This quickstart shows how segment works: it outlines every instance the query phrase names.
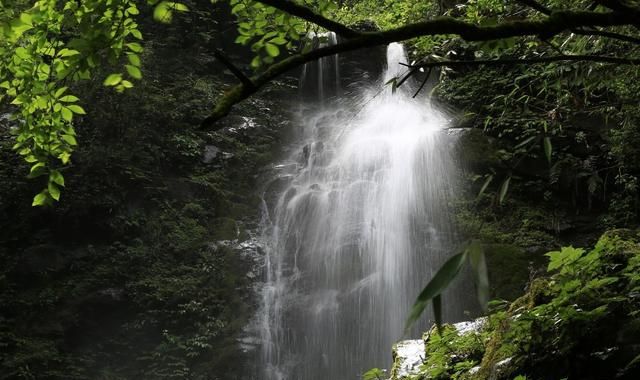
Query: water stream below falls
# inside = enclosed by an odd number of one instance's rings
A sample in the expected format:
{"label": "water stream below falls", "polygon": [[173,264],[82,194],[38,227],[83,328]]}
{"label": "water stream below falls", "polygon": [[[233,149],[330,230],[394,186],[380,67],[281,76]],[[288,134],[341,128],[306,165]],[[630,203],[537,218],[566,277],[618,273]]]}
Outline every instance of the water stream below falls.
{"label": "water stream below falls", "polygon": [[[450,154],[452,137],[443,132],[447,120],[424,98],[412,98],[414,89],[407,83],[392,93],[388,80],[404,72],[407,59],[402,44],[390,44],[387,50],[387,69],[383,76],[351,98],[338,98],[301,113],[302,127],[295,152],[280,167],[279,178],[286,183],[271,207],[265,207],[264,245],[266,249],[266,284],[263,291],[263,307],[259,316],[259,327],[262,344],[260,380],[354,380],[371,367],[389,367],[391,360],[391,346],[403,336],[404,324],[413,301],[427,281],[452,252],[453,233],[449,219],[448,204],[454,192],[454,166]],[[460,286],[444,296],[445,317],[451,320],[462,318],[467,290]],[[315,63],[315,68],[305,67],[305,75],[324,75],[323,80],[336,87],[337,58]],[[428,326],[426,318],[412,333],[417,335]]]}

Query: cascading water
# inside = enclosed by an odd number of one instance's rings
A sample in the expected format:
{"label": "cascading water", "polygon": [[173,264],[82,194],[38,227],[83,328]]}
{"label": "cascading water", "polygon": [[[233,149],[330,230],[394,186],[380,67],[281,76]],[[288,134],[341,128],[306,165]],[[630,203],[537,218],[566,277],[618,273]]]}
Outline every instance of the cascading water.
{"label": "cascading water", "polygon": [[[402,45],[393,43],[387,49],[387,71],[378,84],[362,91],[355,101],[340,100],[313,112],[303,112],[303,131],[298,152],[283,167],[280,179],[290,180],[269,213],[265,227],[266,266],[267,274],[260,325],[262,344],[262,373],[258,378],[273,380],[328,380],[357,379],[367,368],[388,366],[392,344],[402,337],[404,325],[411,306],[421,288],[450,254],[452,234],[447,216],[447,203],[453,190],[452,165],[449,155],[450,143],[442,130],[446,120],[424,99],[413,99],[408,83],[394,91],[383,85],[406,70],[400,63],[408,61]],[[450,291],[445,297],[445,316],[449,319],[460,318],[463,308],[457,300],[461,295]],[[335,67],[321,61],[317,69],[320,73],[335,72]],[[415,327],[416,334],[427,326]]]}

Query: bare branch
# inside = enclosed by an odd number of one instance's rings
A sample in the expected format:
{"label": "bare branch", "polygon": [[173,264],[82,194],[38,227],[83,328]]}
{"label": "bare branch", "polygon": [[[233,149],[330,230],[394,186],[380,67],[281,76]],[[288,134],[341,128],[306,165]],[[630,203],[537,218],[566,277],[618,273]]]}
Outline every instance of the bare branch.
{"label": "bare branch", "polygon": [[214,57],[228,68],[233,74],[235,76],[239,79],[243,86],[250,88],[255,86],[254,85],[250,78],[247,77],[238,67],[234,65],[231,61],[224,53],[224,52],[219,49],[214,49]]}
{"label": "bare branch", "polygon": [[558,56],[539,57],[512,59],[507,59],[503,58],[499,59],[477,60],[443,61],[436,61],[426,62],[412,65],[400,64],[411,69],[420,68],[449,67],[462,67],[486,65],[498,66],[503,65],[535,64],[565,61],[576,61],[606,63],[612,63],[626,65],[640,65],[640,58],[626,57],[618,57],[591,55],[556,55]]}
{"label": "bare branch", "polygon": [[402,41],[422,36],[439,35],[457,35],[468,41],[482,41],[527,36],[540,36],[544,38],[549,38],[564,31],[585,26],[614,26],[627,25],[635,21],[633,17],[615,12],[567,11],[557,11],[542,20],[524,20],[507,22],[492,26],[480,26],[449,17],[440,18],[419,23],[411,24],[394,29],[378,32],[363,32],[359,36],[338,44],[299,54],[286,58],[270,66],[263,72],[250,78],[255,87],[250,87],[240,84],[233,87],[224,94],[217,103],[211,115],[200,124],[202,129],[215,129],[215,122],[228,114],[233,106],[253,94],[259,89],[281,74],[309,62],[328,56],[369,47],[384,45],[398,41]]}
{"label": "bare branch", "polygon": [[300,18],[320,26],[341,36],[347,38],[357,37],[360,33],[338,22],[328,19],[309,8],[295,3],[289,0],[256,0],[256,1],[283,11]]}

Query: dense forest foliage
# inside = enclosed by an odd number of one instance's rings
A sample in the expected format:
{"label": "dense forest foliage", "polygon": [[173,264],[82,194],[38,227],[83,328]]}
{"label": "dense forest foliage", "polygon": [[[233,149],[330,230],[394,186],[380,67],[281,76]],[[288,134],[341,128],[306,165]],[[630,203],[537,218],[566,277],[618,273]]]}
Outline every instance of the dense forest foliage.
{"label": "dense forest foliage", "polygon": [[[458,335],[448,326],[428,332],[425,368],[415,378],[633,378],[640,370],[638,298],[640,287],[638,245],[640,154],[639,68],[640,58],[640,3],[623,0],[461,0],[227,1],[185,0],[180,2],[119,0],[58,1],[1,0],[0,5],[0,261],[0,379],[244,379],[255,348],[244,330],[258,306],[254,287],[260,278],[261,253],[256,241],[266,169],[282,151],[293,120],[288,110],[297,97],[296,78],[302,65],[326,56],[370,49],[403,40],[411,58],[405,75],[387,83],[393,87],[439,77],[429,97],[451,117],[451,130],[460,133],[455,155],[465,169],[464,192],[451,207],[462,239],[475,242],[486,258],[491,299],[487,328],[473,337]],[[304,41],[309,31],[336,31],[340,44],[313,50]],[[510,357],[509,365],[497,371],[495,364]]]}

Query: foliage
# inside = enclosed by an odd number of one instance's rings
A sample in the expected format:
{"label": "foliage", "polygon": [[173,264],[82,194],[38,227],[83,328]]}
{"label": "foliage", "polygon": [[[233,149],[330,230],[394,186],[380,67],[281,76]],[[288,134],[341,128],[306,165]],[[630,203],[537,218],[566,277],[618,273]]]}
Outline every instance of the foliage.
{"label": "foliage", "polygon": [[632,378],[640,369],[633,360],[639,353],[635,343],[640,335],[638,323],[638,299],[634,296],[640,288],[640,233],[629,230],[614,230],[603,235],[593,249],[588,250],[567,247],[549,253],[548,278],[538,278],[532,282],[526,294],[510,304],[495,302],[482,329],[461,334],[453,327],[446,325],[441,329],[434,329],[425,335],[426,350],[424,363],[415,379],[512,379],[517,376],[529,378],[602,378],[609,377]]}
{"label": "foliage", "polygon": [[[256,100],[245,105],[240,114],[271,128],[240,129],[208,134],[193,133],[193,128],[209,109],[202,99],[213,99],[230,80],[221,73],[211,74],[198,44],[189,45],[182,39],[166,38],[185,28],[186,21],[176,17],[172,25],[158,25],[150,20],[141,24],[148,42],[144,54],[145,77],[134,88],[121,94],[85,81],[74,85],[74,94],[85,100],[87,115],[75,120],[78,139],[88,142],[75,148],[74,168],[65,172],[65,201],[46,208],[32,208],[29,201],[38,184],[23,178],[24,165],[11,151],[13,141],[4,126],[12,121],[1,120],[0,143],[0,282],[0,379],[166,379],[170,378],[215,379],[235,376],[246,362],[236,340],[248,320],[252,294],[247,273],[253,264],[234,248],[234,239],[248,239],[242,225],[258,211],[253,174],[264,164],[277,140],[278,115],[264,115],[263,108],[277,108],[270,100],[280,96],[266,96],[269,101]],[[202,162],[204,145],[214,145],[222,152],[209,163]],[[190,26],[194,32],[207,32],[213,20]],[[106,77],[111,69],[96,68],[97,76]],[[230,238],[228,245],[211,243]],[[239,120],[229,120],[229,127],[236,127]],[[226,230],[233,223],[233,235]]]}
{"label": "foliage", "polygon": [[[105,59],[114,64],[125,54],[130,61],[126,66],[131,78],[140,79],[139,58],[141,33],[133,18],[139,11],[135,3],[128,0],[96,1],[84,1],[81,6],[75,1],[62,2],[41,0],[31,4],[24,1],[3,5],[0,14],[0,23],[2,30],[0,37],[0,78],[5,79],[0,85],[4,94],[17,109],[13,116],[17,122],[14,129],[16,143],[13,148],[31,165],[29,176],[33,178],[43,176],[47,177],[47,187],[33,199],[33,205],[44,205],[60,199],[60,187],[66,185],[61,170],[70,163],[71,154],[77,144],[73,121],[76,116],[85,114],[84,108],[77,104],[79,98],[71,93],[68,86],[74,81],[91,78],[101,60]],[[122,78],[122,74],[112,74],[105,83],[121,89],[132,87],[131,82]],[[78,31],[79,35],[73,39],[73,31]]]}

